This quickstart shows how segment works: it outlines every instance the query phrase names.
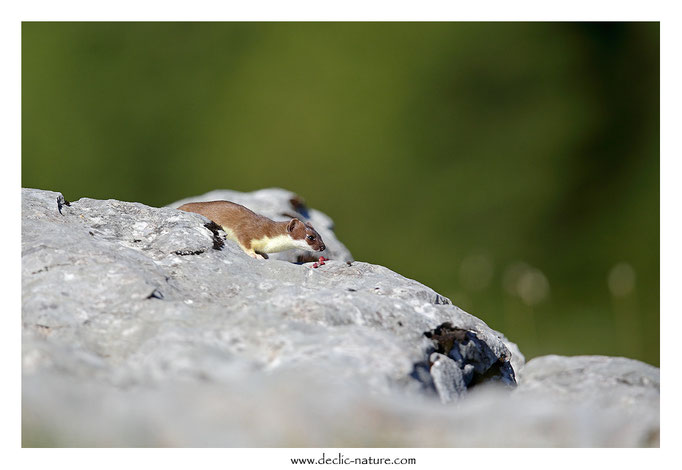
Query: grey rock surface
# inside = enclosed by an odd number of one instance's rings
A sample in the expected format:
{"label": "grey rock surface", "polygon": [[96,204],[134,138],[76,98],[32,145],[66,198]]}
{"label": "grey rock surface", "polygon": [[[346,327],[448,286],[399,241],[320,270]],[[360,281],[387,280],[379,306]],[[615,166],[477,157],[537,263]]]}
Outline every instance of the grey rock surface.
{"label": "grey rock surface", "polygon": [[624,421],[620,433],[640,434],[640,442],[658,442],[660,415],[660,373],[658,368],[635,360],[620,357],[590,356],[565,357],[554,355],[549,355],[532,359],[521,370],[519,374],[522,385],[514,393],[526,396],[551,396],[554,401],[565,406],[577,403],[619,416]]}
{"label": "grey rock surface", "polygon": [[513,393],[515,399],[522,401],[528,400],[538,403],[538,408],[550,407],[554,410],[544,413],[553,414],[554,427],[575,430],[575,442],[563,445],[569,446],[596,446],[605,447],[632,446],[660,446],[660,369],[639,361],[620,357],[592,356],[579,356],[567,357],[555,355],[549,355],[532,359],[519,372],[519,386]]}
{"label": "grey rock surface", "polygon": [[[658,370],[634,361],[610,358],[574,367],[575,359],[531,361],[524,370],[524,357],[514,344],[431,289],[380,266],[360,262],[346,263],[352,255],[332,234],[322,234],[333,258],[318,269],[277,259],[254,260],[230,241],[221,242],[223,233],[206,228],[207,220],[197,214],[112,200],[81,199],[67,205],[59,193],[25,188],[22,192],[23,437],[25,446],[312,446],[316,447],[435,446],[624,446],[657,445]],[[573,390],[559,379],[567,373],[580,377],[612,374],[613,389]],[[273,215],[286,209],[291,193],[276,189],[252,193]],[[331,231],[331,219],[312,209],[305,209],[313,223]],[[606,409],[595,404],[612,392],[624,398]],[[228,199],[256,208],[247,195],[231,194]],[[226,199],[228,192],[222,192],[191,200]],[[269,192],[287,196],[264,197]]]}
{"label": "grey rock surface", "polygon": [[429,362],[431,363],[430,372],[434,385],[443,403],[448,403],[452,401],[466,393],[468,383],[471,381],[474,366],[468,365],[463,368],[459,367],[457,363],[447,356],[434,351],[429,358]]}

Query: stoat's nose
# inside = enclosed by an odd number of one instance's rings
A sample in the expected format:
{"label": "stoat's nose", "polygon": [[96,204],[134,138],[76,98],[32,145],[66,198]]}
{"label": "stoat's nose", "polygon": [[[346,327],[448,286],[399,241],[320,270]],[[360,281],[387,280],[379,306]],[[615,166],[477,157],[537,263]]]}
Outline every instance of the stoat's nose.
{"label": "stoat's nose", "polygon": [[322,244],[319,250],[320,251],[324,251],[326,248],[327,247],[323,244]]}

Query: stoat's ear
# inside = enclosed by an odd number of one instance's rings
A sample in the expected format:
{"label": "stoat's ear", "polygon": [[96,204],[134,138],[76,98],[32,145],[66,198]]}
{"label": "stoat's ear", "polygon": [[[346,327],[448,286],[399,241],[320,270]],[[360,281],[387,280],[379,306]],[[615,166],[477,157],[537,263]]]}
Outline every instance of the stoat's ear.
{"label": "stoat's ear", "polygon": [[287,226],[287,230],[288,232],[292,232],[295,229],[296,225],[302,223],[299,219],[295,218],[292,218],[290,222],[289,222]]}

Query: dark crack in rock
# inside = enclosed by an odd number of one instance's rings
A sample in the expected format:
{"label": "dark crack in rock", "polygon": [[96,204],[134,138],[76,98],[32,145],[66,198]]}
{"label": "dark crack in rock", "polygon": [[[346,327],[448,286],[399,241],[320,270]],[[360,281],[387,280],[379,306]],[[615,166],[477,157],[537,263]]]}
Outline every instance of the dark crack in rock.
{"label": "dark crack in rock", "polygon": [[[515,373],[509,359],[510,353],[506,351],[495,353],[486,342],[482,340],[472,331],[456,327],[447,321],[423,335],[432,340],[435,353],[430,355],[431,373],[436,388],[442,401],[446,403],[452,401],[453,395],[462,395],[466,388],[487,382],[499,382],[505,385],[516,386]],[[457,367],[461,373],[455,374],[449,370],[453,367]],[[454,380],[454,383],[441,383],[445,380]],[[439,368],[434,376],[434,368],[437,364]],[[444,360],[444,358],[450,359],[451,363]],[[447,374],[443,374],[442,370],[446,370]],[[452,394],[451,389],[457,393]]]}
{"label": "dark crack in rock", "polygon": [[177,250],[172,253],[181,256],[189,256],[198,255],[204,253],[204,250],[196,250],[192,251],[188,250]]}
{"label": "dark crack in rock", "polygon": [[58,208],[59,213],[62,214],[62,207],[66,206],[70,206],[70,202],[66,200],[62,194],[59,194],[57,198],[57,202]]}
{"label": "dark crack in rock", "polygon": [[225,244],[222,237],[220,235],[219,231],[222,230],[220,226],[214,222],[211,221],[203,225],[213,234],[213,244],[212,248],[215,250],[221,250]]}

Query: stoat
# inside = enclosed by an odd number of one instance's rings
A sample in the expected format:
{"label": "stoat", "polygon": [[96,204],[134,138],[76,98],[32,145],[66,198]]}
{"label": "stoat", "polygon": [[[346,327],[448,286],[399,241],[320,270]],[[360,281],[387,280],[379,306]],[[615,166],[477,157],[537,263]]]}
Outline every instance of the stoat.
{"label": "stoat", "polygon": [[177,209],[201,214],[217,224],[226,232],[228,238],[237,242],[244,252],[255,259],[267,259],[267,254],[297,248],[316,251],[323,251],[326,247],[321,237],[309,223],[304,223],[297,218],[282,222],[277,222],[256,213],[241,205],[227,201],[210,201],[184,204]]}

